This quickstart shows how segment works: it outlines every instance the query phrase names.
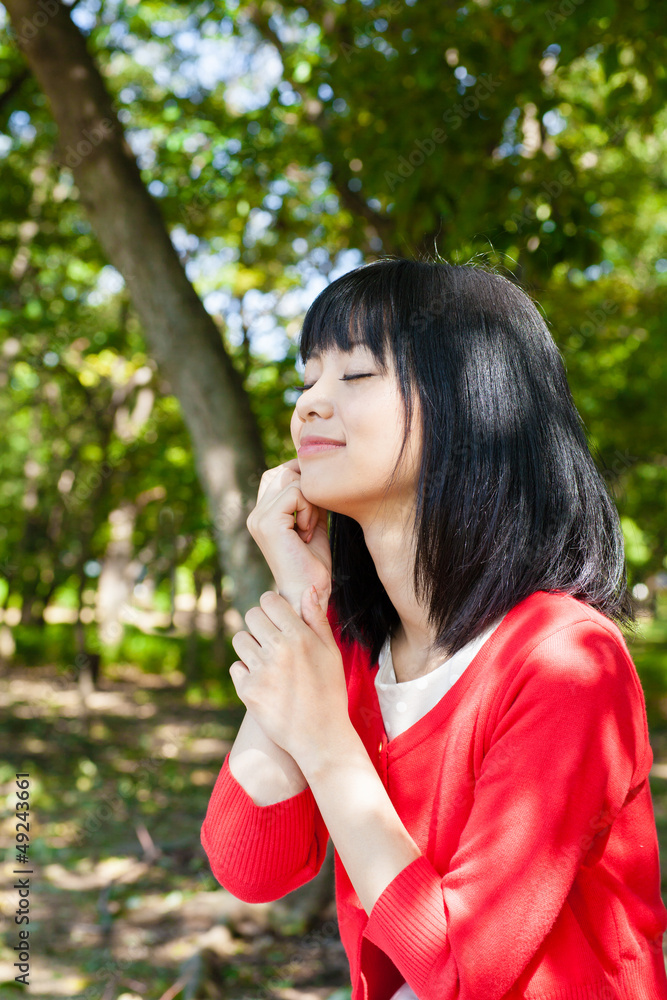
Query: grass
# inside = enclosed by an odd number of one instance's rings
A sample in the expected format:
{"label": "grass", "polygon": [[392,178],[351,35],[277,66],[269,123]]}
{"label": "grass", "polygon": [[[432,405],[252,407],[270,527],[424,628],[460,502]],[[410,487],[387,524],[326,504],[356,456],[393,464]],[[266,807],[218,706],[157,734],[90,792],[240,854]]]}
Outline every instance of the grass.
{"label": "grass", "polygon": [[[102,685],[84,708],[74,683],[63,683],[54,667],[15,668],[0,679],[0,694],[8,717],[1,734],[0,790],[8,807],[2,818],[5,845],[14,843],[15,771],[31,773],[30,860],[33,867],[30,934],[33,947],[30,994],[45,1000],[158,1000],[182,979],[197,986],[196,997],[326,1000],[335,990],[349,985],[349,970],[337,934],[284,934],[274,906],[238,902],[213,879],[199,836],[212,785],[242,719],[243,707],[232,702],[222,707],[203,696],[191,705],[177,671],[153,676],[132,665],[107,666]],[[15,926],[12,922],[0,949],[0,997],[13,993]],[[12,886],[13,856],[5,856],[3,886]],[[1,907],[15,905],[11,889]]]}
{"label": "grass", "polygon": [[[116,662],[104,655],[100,688],[84,705],[70,669],[45,665],[47,652],[54,663],[73,664],[74,648],[71,626],[48,626],[38,630],[15,628],[17,665],[0,677],[0,694],[5,716],[1,734],[0,790],[7,807],[1,820],[6,845],[14,842],[14,772],[27,770],[32,777],[30,859],[34,868],[30,932],[34,947],[29,995],[45,1000],[195,1000],[350,1000],[349,971],[332,912],[306,930],[285,903],[250,905],[236,900],[214,880],[198,837],[212,786],[243,715],[226,668],[215,664],[211,642],[199,639],[188,685],[183,672],[194,646],[172,636],[143,636],[128,628]],[[627,641],[645,693],[655,763],[667,763],[667,621],[643,625],[639,636]],[[659,842],[664,896],[667,890],[667,777],[650,777]],[[0,996],[13,996],[15,925],[11,922],[0,948]],[[13,856],[4,856],[4,887],[12,885]],[[0,906],[9,915],[15,900],[6,888]]]}

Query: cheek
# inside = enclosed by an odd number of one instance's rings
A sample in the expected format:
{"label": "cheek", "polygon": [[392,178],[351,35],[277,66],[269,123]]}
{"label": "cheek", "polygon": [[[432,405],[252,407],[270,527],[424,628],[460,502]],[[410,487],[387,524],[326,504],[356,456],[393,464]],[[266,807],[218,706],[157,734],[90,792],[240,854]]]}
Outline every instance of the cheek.
{"label": "cheek", "polygon": [[290,422],[290,431],[293,442],[296,446],[298,438],[299,430],[299,420],[295,410],[294,409]]}

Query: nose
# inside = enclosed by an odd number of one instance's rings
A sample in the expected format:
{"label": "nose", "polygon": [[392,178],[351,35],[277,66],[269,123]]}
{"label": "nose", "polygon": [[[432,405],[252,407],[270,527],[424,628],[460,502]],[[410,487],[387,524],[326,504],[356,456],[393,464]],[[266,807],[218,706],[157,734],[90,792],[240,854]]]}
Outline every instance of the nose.
{"label": "nose", "polygon": [[333,406],[330,394],[327,390],[323,380],[321,377],[311,388],[303,392],[296,402],[295,411],[298,417],[304,421],[313,416],[325,417],[330,416],[333,412]]}

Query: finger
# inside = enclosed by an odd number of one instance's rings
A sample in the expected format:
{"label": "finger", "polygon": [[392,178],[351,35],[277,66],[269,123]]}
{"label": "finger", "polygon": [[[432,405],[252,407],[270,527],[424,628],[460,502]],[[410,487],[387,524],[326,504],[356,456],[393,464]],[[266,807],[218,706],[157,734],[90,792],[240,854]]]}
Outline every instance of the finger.
{"label": "finger", "polygon": [[305,499],[299,487],[291,487],[294,491],[296,499],[296,504],[294,509],[295,517],[295,524],[297,528],[305,533],[309,530],[313,509],[313,505]]}
{"label": "finger", "polygon": [[304,621],[327,645],[335,642],[329,621],[327,617],[327,605],[323,596],[318,594],[317,591],[313,592],[310,586],[303,591],[301,605]]}
{"label": "finger", "polygon": [[258,490],[258,502],[269,489],[280,488],[294,481],[298,477],[300,480],[300,472],[298,468],[292,468],[293,462],[288,462],[267,470],[263,473]]}
{"label": "finger", "polygon": [[275,637],[277,630],[276,626],[267,615],[264,608],[255,606],[249,609],[245,614],[244,619],[251,635],[261,647],[267,647]]}
{"label": "finger", "polygon": [[268,591],[260,596],[260,606],[267,617],[279,631],[286,635],[293,634],[295,629],[305,627],[302,619],[283,596],[272,591]]}
{"label": "finger", "polygon": [[233,680],[235,674],[241,679],[249,674],[249,670],[245,663],[240,660],[236,660],[230,665],[229,670]]}
{"label": "finger", "polygon": [[286,518],[291,518],[291,529],[296,525],[297,529],[306,533],[315,506],[307,500],[296,483],[292,482],[277,495],[274,502]]}
{"label": "finger", "polygon": [[238,697],[243,701],[241,694],[244,682],[249,677],[249,671],[246,665],[242,661],[238,660],[232,663],[228,669]]}
{"label": "finger", "polygon": [[306,528],[303,533],[305,542],[308,543],[310,542],[318,525],[321,525],[325,532],[327,531],[327,518],[328,512],[326,508],[314,506]]}
{"label": "finger", "polygon": [[316,507],[315,510],[316,514],[312,528],[313,532],[318,525],[318,524],[322,526],[326,532],[328,521],[328,510],[324,507]]}
{"label": "finger", "polygon": [[241,631],[235,634],[231,640],[232,647],[248,668],[258,667],[261,663],[262,646],[249,632]]}

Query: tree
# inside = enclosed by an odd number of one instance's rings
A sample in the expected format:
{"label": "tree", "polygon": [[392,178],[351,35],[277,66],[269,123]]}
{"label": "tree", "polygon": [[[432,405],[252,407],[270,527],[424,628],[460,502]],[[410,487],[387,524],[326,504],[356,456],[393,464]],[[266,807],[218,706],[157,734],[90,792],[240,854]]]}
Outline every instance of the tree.
{"label": "tree", "polygon": [[[566,361],[574,396],[624,516],[632,582],[664,568],[667,526],[662,405],[667,379],[664,323],[667,271],[664,254],[665,110],[664,33],[658,9],[642,0],[621,10],[606,0],[585,4],[545,0],[461,6],[392,0],[293,2],[208,1],[190,6],[153,2],[120,7],[83,0],[71,11],[108,92],[106,97],[139,161],[139,179],[155,200],[185,268],[246,391],[270,461],[283,461],[291,449],[285,416],[294,355],[290,341],[305,303],[295,293],[310,280],[323,284],[343,267],[380,254],[438,250],[446,258],[460,262],[481,255],[516,276],[541,304]],[[80,296],[88,295],[104,258],[76,217],[78,193],[67,184],[70,169],[99,171],[99,142],[75,168],[82,132],[61,143],[61,167],[53,183],[44,178],[55,139],[49,115],[14,46],[3,46],[5,87],[0,107],[9,117],[12,150],[0,163],[12,267],[24,273],[6,295],[14,315],[21,313],[24,336],[81,316]],[[266,360],[259,348],[261,321],[270,320],[287,334],[283,358]],[[42,0],[40,23],[13,15],[17,39],[50,31],[50,0]],[[64,289],[75,289],[77,300],[64,300]],[[44,296],[55,289],[54,301],[43,307]],[[120,126],[108,142],[121,143]],[[24,359],[17,355],[7,377]]]}
{"label": "tree", "polygon": [[244,609],[252,605],[270,582],[266,564],[245,530],[245,521],[256,495],[256,487],[264,462],[260,437],[241,380],[225,351],[217,329],[187,279],[157,207],[145,187],[101,77],[66,7],[55,0],[44,6],[36,0],[9,0],[7,6],[20,46],[50,103],[59,131],[59,155],[72,170],[83,204],[102,248],[126,282],[147,337],[162,368],[178,397],[194,444],[200,478],[211,505],[223,569],[235,579],[238,607]]}

